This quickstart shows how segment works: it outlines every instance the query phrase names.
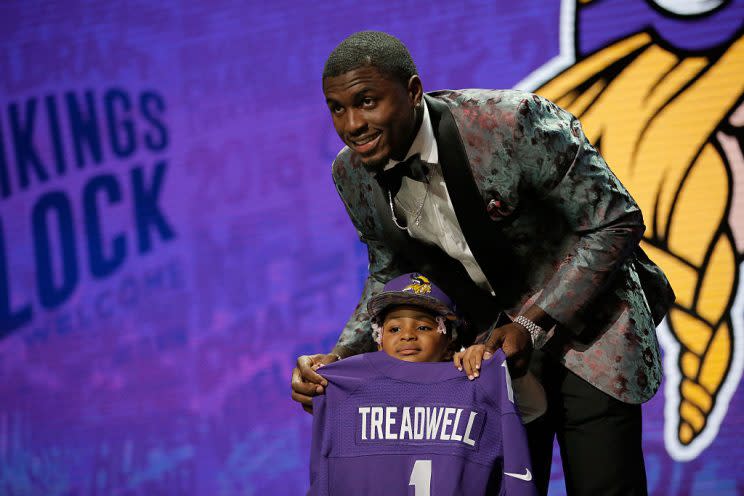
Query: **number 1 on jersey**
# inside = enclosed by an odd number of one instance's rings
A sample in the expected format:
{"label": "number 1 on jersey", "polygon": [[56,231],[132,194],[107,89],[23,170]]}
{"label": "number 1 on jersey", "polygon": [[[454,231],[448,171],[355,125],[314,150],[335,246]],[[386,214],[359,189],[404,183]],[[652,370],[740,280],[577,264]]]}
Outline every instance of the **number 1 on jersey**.
{"label": "number 1 on jersey", "polygon": [[409,486],[413,485],[415,488],[415,496],[430,496],[431,479],[432,469],[432,460],[416,460],[411,473],[409,482]]}

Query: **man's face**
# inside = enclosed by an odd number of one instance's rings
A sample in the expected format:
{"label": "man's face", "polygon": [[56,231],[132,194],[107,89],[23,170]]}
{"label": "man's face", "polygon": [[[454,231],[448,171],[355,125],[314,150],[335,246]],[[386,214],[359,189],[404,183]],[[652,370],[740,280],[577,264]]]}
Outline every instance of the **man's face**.
{"label": "man's face", "polygon": [[327,104],[332,116],[334,127],[344,143],[361,157],[363,163],[371,169],[378,169],[386,164],[390,159],[403,160],[415,136],[417,124],[414,109],[422,96],[422,88],[419,76],[413,76],[407,86],[389,76],[382,74],[375,67],[365,66],[345,73],[336,77],[328,77],[323,80],[323,89]]}
{"label": "man's face", "polygon": [[437,331],[438,324],[433,316],[426,311],[414,306],[400,306],[393,309],[386,315],[383,326],[380,349],[384,351],[389,355],[398,359],[411,362],[434,362],[441,361],[445,355],[450,341],[449,336]]}

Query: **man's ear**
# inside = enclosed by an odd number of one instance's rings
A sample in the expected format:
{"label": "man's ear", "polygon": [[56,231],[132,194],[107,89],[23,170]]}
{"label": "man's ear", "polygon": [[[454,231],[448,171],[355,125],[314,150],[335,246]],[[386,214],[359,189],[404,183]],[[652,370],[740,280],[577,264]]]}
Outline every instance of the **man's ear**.
{"label": "man's ear", "polygon": [[421,80],[418,75],[412,75],[408,82],[407,89],[408,95],[412,105],[414,106],[418,104],[422,101],[423,95],[423,88]]}

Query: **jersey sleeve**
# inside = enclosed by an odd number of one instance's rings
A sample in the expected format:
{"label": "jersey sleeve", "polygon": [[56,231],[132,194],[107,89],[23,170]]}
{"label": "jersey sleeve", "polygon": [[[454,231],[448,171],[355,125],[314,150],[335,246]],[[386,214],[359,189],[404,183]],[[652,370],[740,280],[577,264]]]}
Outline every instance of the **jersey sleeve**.
{"label": "jersey sleeve", "polygon": [[322,496],[329,494],[330,489],[329,458],[334,443],[339,441],[333,439],[334,431],[334,419],[340,405],[361,385],[368,381],[375,380],[377,376],[369,367],[364,355],[357,355],[324,366],[317,371],[329,382],[324,394],[313,397],[313,417],[310,459],[310,489],[307,495]]}
{"label": "jersey sleeve", "polygon": [[502,490],[501,494],[523,496],[532,496],[538,494],[534,483],[527,439],[526,432],[515,404],[515,396],[504,353],[499,351],[494,355],[493,362],[489,365],[492,369],[487,376],[492,380],[483,381],[487,388],[487,393],[498,407],[501,423],[503,459]]}
{"label": "jersey sleeve", "polygon": [[537,492],[533,477],[526,433],[519,416],[515,411],[501,414],[501,422],[503,445],[503,494],[510,496],[536,496]]}
{"label": "jersey sleeve", "polygon": [[331,431],[328,426],[328,418],[326,408],[326,395],[321,395],[313,398],[313,413],[312,434],[310,458],[310,488],[308,492],[308,496],[320,496],[328,494],[328,456],[331,439]]}

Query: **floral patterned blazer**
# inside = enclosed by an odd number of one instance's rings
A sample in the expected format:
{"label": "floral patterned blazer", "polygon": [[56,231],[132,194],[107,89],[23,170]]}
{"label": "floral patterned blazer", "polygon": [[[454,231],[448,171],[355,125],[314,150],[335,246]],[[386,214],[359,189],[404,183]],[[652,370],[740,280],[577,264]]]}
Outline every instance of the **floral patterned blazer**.
{"label": "floral patterned blazer", "polygon": [[461,264],[437,248],[417,241],[393,224],[385,192],[376,178],[349,148],[342,149],[333,164],[334,183],[369,254],[369,272],[359,304],[339,337],[337,347],[351,354],[374,349],[366,302],[390,279],[405,272],[418,271],[431,277],[450,295],[472,322],[470,339],[484,340],[502,311],[513,317],[534,302],[559,323],[544,349],[557,357],[567,368],[611,396],[628,403],[641,403],[651,398],[659,387],[662,369],[655,329],[675,298],[663,272],[647,258],[638,245],[645,227],[637,204],[585,137],[577,118],[538,95],[514,90],[479,90],[438,91],[425,95],[438,147],[442,171],[462,232],[495,293],[484,291],[471,281]]}

